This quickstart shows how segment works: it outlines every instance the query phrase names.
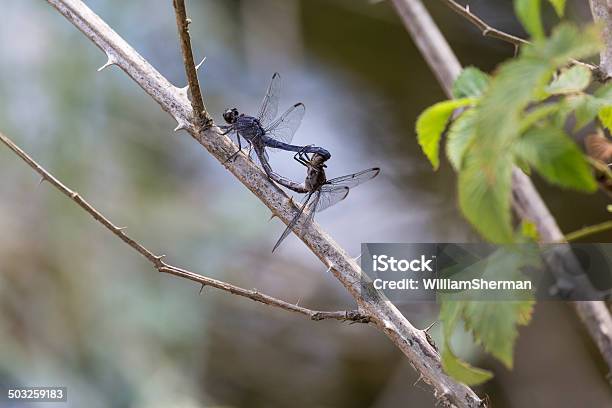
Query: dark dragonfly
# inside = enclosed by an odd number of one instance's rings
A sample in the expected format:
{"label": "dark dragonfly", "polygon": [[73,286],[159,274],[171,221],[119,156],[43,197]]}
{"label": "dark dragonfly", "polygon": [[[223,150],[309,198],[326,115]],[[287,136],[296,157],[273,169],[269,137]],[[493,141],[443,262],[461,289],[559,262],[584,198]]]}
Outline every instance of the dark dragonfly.
{"label": "dark dragonfly", "polygon": [[299,193],[306,193],[298,212],[293,218],[275,245],[272,251],[273,252],[289,234],[294,228],[304,213],[307,212],[302,228],[312,223],[315,213],[322,211],[332,206],[345,199],[349,193],[350,189],[377,176],[380,172],[380,168],[372,168],[355,173],[327,180],[325,172],[327,158],[314,152],[310,158],[305,151],[308,146],[301,150],[293,157],[299,162],[307,167],[307,175],[303,184],[292,182],[291,186],[286,186]]}
{"label": "dark dragonfly", "polygon": [[301,103],[296,103],[275,120],[278,110],[280,91],[280,74],[274,73],[257,115],[253,116],[242,114],[235,108],[227,109],[222,116],[228,125],[223,127],[225,133],[236,132],[239,150],[230,157],[228,161],[233,159],[242,149],[241,138],[249,144],[249,155],[252,148],[268,176],[276,180],[286,180],[275,174],[269,165],[265,148],[267,147],[295,152],[316,153],[328,159],[332,156],[327,150],[314,146],[307,147],[292,145],[290,143],[305,114],[305,106]]}

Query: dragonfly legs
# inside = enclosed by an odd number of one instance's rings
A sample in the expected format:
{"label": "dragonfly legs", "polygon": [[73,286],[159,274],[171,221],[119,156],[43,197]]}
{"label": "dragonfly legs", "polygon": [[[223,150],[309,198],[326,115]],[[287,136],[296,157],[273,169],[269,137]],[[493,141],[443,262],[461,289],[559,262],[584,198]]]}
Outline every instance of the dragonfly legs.
{"label": "dragonfly legs", "polygon": [[294,156],[294,160],[295,160],[299,163],[307,167],[310,162],[310,158],[307,153],[304,152],[304,150],[314,145],[303,146]]}
{"label": "dragonfly legs", "polygon": [[[224,163],[225,164],[229,162],[234,160],[237,155],[242,151],[241,140],[240,134],[239,136],[237,133],[238,150],[234,153],[228,158],[226,160]],[[229,131],[226,133],[225,134],[229,133]]]}

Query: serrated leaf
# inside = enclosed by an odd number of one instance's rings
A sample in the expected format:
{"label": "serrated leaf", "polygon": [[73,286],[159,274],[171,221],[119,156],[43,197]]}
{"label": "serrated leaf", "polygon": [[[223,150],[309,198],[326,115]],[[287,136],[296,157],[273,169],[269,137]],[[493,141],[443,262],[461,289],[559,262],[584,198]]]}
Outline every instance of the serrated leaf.
{"label": "serrated leaf", "polygon": [[[478,144],[504,152],[508,143],[519,135],[519,124],[522,112],[532,100],[538,90],[542,90],[552,74],[553,70],[549,67],[548,62],[530,58],[521,58],[503,64],[492,81],[488,91],[479,103],[479,111],[477,129]],[[492,156],[498,153],[492,150]]]}
{"label": "serrated leaf", "polygon": [[513,238],[510,209],[512,160],[504,154],[498,157],[488,157],[484,159],[478,154],[470,154],[464,158],[464,166],[459,174],[459,204],[464,215],[474,226],[481,235],[491,242],[504,243],[511,242]]}
{"label": "serrated leaf", "polygon": [[517,326],[527,324],[530,319],[534,302],[526,299],[526,301],[471,301],[463,308],[463,316],[466,327],[473,335],[476,341],[482,345],[484,349],[502,362],[508,369],[513,367],[513,349],[518,333]]}
{"label": "serrated leaf", "polygon": [[482,95],[489,85],[490,79],[489,75],[474,67],[467,67],[462,71],[453,84],[453,98],[462,98],[469,97],[476,98],[482,96]]}
{"label": "serrated leaf", "polygon": [[441,137],[453,112],[458,108],[472,104],[474,100],[470,98],[464,98],[460,99],[450,100],[435,104],[424,111],[417,120],[416,129],[418,141],[423,151],[430,161],[434,169],[439,168],[439,145]]}
{"label": "serrated leaf", "polygon": [[547,0],[550,2],[559,18],[563,17],[564,15],[565,9],[565,5],[566,1],[564,0]]}
{"label": "serrated leaf", "polygon": [[449,344],[446,343],[442,355],[442,365],[445,372],[456,380],[469,386],[473,386],[481,384],[493,378],[493,373],[487,370],[475,367],[463,361],[453,354]]}
{"label": "serrated leaf", "polygon": [[521,48],[521,57],[526,57],[533,58],[548,62],[551,67],[558,68],[565,66],[572,59],[582,59],[596,54],[602,47],[602,41],[599,28],[595,25],[591,25],[581,29],[574,25],[569,23],[563,23],[556,26],[549,39],[542,39],[534,42]]}
{"label": "serrated leaf", "polygon": [[590,192],[595,190],[597,186],[585,157],[574,142],[559,128],[550,126],[528,130],[513,146],[514,153],[527,162],[541,175],[549,182],[564,187]]}
{"label": "serrated leaf", "polygon": [[476,123],[477,115],[476,108],[472,108],[462,113],[452,124],[449,128],[446,145],[446,154],[452,166],[458,171],[461,167],[464,155],[475,136],[476,132]]}
{"label": "serrated leaf", "polygon": [[602,125],[608,129],[612,129],[612,106],[608,105],[600,109],[598,113],[598,117],[602,124]]}
{"label": "serrated leaf", "polygon": [[514,3],[515,12],[520,21],[525,29],[529,34],[529,35],[535,39],[540,39],[545,36],[542,24],[541,15],[541,0],[515,0]]}
{"label": "serrated leaf", "polygon": [[563,94],[580,92],[586,88],[590,83],[592,74],[588,68],[580,65],[575,65],[561,73],[545,90],[550,94]]}

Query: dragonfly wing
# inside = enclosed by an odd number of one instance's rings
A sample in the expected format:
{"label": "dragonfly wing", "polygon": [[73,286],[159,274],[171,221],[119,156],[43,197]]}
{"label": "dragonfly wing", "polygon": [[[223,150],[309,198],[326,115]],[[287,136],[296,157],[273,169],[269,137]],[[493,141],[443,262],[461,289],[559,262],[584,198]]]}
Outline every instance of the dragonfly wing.
{"label": "dragonfly wing", "polygon": [[274,73],[266,93],[262,101],[257,117],[264,128],[273,121],[277,115],[280,94],[281,80],[279,73]]}
{"label": "dragonfly wing", "polygon": [[265,134],[272,138],[286,143],[290,143],[295,133],[300,125],[305,113],[305,106],[301,103],[297,103],[290,108],[275,121],[266,127],[264,125]]}
{"label": "dragonfly wing", "polygon": [[344,186],[350,188],[355,187],[377,176],[380,172],[380,168],[371,168],[352,174],[335,178],[327,181],[328,183],[334,186]]}
{"label": "dragonfly wing", "polygon": [[316,212],[320,212],[332,206],[345,199],[350,191],[349,187],[343,186],[336,186],[327,184],[320,187],[320,197],[318,201],[318,204],[315,209],[312,213]]}
{"label": "dragonfly wing", "polygon": [[293,218],[284,231],[281,236],[276,243],[272,251],[273,253],[281,243],[289,234],[297,224],[300,218],[304,212],[310,201],[313,194],[312,192],[308,193],[302,202],[299,210],[297,214]]}

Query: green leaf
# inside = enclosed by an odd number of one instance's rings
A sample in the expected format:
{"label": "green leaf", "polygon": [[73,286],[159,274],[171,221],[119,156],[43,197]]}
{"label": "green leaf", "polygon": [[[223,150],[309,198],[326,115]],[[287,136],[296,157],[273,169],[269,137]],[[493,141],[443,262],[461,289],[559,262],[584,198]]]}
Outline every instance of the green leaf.
{"label": "green leaf", "polygon": [[555,114],[560,108],[559,103],[555,103],[543,104],[536,107],[525,114],[521,120],[519,128],[519,132],[522,134],[534,125],[553,114]]}
{"label": "green leaf", "polygon": [[549,182],[564,187],[591,192],[596,190],[597,186],[585,157],[574,142],[560,128],[550,127],[535,128],[530,130],[516,142],[513,148],[515,154],[528,163]]}
{"label": "green leaf", "polygon": [[464,99],[449,100],[435,104],[424,111],[417,120],[416,129],[418,141],[423,151],[430,161],[434,169],[439,168],[439,143],[442,135],[453,112],[458,108],[472,104],[474,100],[470,98],[462,98]]}
{"label": "green leaf", "polygon": [[455,379],[469,386],[473,386],[481,384],[493,378],[493,373],[487,370],[475,367],[459,359],[452,351],[449,344],[446,343],[442,354],[442,365],[445,372]]}
{"label": "green leaf", "polygon": [[464,155],[473,139],[476,133],[476,123],[477,115],[476,108],[472,108],[462,113],[452,124],[449,128],[446,145],[446,154],[452,166],[457,170],[461,169],[462,162]]}
{"label": "green leaf", "polygon": [[549,0],[559,18],[563,17],[564,16],[566,0]]}
{"label": "green leaf", "polygon": [[463,316],[466,327],[473,335],[476,341],[483,345],[484,349],[502,362],[510,369],[513,365],[513,348],[518,334],[517,325],[527,325],[531,318],[534,302],[530,300],[524,301],[473,301],[466,304],[463,310]]}
{"label": "green leaf", "polygon": [[527,32],[535,39],[540,39],[545,36],[542,24],[541,15],[541,0],[515,0],[514,3],[515,12]]}
{"label": "green leaf", "polygon": [[612,129],[612,106],[608,105],[600,109],[598,113],[598,117],[602,124],[602,125],[608,129]]}
{"label": "green leaf", "polygon": [[442,365],[445,372],[452,377],[461,382],[470,386],[480,384],[492,378],[493,374],[489,371],[474,367],[459,359],[452,351],[450,341],[456,325],[461,316],[463,308],[467,302],[455,301],[443,301],[440,306],[440,311],[439,318],[443,325],[444,349],[442,355]]}
{"label": "green leaf", "polygon": [[474,226],[481,235],[491,242],[504,243],[511,242],[513,238],[510,209],[512,161],[508,155],[502,155],[498,157],[482,159],[480,152],[474,152],[464,158],[464,166],[459,175],[459,204],[464,215]]}
{"label": "green leaf", "polygon": [[482,95],[489,85],[490,79],[489,75],[474,67],[467,67],[462,71],[453,84],[453,97],[458,98],[471,97],[476,98],[482,96]]}
{"label": "green leaf", "polygon": [[547,39],[538,40],[521,48],[521,57],[534,58],[543,61],[547,61],[550,67],[557,69],[563,67],[572,59],[582,59],[596,54],[602,47],[601,33],[596,25],[588,25],[583,30],[570,23],[561,23],[553,31],[551,37]]}
{"label": "green leaf", "polygon": [[605,84],[607,85],[602,86],[595,91],[594,95],[599,99],[603,100],[605,103],[612,104],[612,83]]}
{"label": "green leaf", "polygon": [[578,131],[588,124],[594,120],[597,115],[600,108],[601,108],[601,104],[599,99],[590,95],[580,95],[580,97],[575,101],[576,105],[575,111],[576,121],[574,131]]}
{"label": "green leaf", "polygon": [[590,84],[592,72],[586,67],[579,65],[575,65],[561,73],[545,90],[550,94],[561,94],[574,93],[582,91]]}

